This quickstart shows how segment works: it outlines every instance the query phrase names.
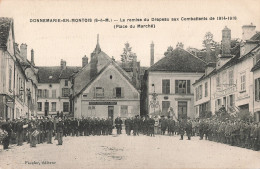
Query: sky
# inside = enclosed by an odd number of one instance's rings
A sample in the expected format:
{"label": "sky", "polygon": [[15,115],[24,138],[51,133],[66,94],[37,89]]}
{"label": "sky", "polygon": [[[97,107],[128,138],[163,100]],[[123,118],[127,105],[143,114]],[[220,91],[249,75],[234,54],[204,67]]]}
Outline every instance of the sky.
{"label": "sky", "polygon": [[[38,66],[59,66],[61,59],[66,60],[68,66],[82,66],[82,58],[85,54],[88,58],[96,46],[97,36],[98,33],[101,49],[111,57],[113,56],[116,60],[120,60],[120,56],[123,52],[124,45],[127,41],[132,48],[132,52],[136,53],[138,62],[139,60],[142,66],[150,66],[150,45],[153,40],[155,47],[155,62],[162,58],[169,45],[175,47],[178,42],[182,42],[185,48],[189,47],[202,48],[202,43],[205,33],[209,32],[213,33],[215,41],[221,42],[221,30],[226,26],[231,29],[231,38],[242,38],[242,26],[253,23],[258,31],[260,30],[260,1],[256,0],[231,0],[227,1],[223,0],[200,0],[186,1],[176,0],[168,1],[164,0],[152,1],[141,0],[137,1],[129,0],[124,1],[114,0],[101,1],[65,0],[0,0],[0,17],[12,17],[14,20],[15,41],[19,44],[24,43],[28,44],[28,59],[30,59],[30,50],[34,48],[35,58],[35,64]],[[82,18],[91,18],[93,22],[67,22],[63,23],[59,22],[30,22],[31,19],[79,19]],[[181,17],[208,17],[207,21],[151,21],[151,18],[177,18],[181,19]],[[156,28],[129,28],[132,25],[138,26],[137,24],[147,25],[148,24],[154,24]],[[120,22],[120,20],[135,19],[140,19],[146,18],[150,21]],[[238,20],[216,20],[216,17],[236,17]],[[94,22],[94,18],[112,20],[112,22]],[[128,28],[123,28],[114,29],[114,25],[127,25]],[[208,20],[213,16],[215,20]]]}

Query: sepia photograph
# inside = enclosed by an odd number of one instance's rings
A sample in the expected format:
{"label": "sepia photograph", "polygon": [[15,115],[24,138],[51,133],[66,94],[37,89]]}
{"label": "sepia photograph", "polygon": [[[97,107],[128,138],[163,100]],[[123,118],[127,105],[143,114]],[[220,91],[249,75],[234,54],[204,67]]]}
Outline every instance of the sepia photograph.
{"label": "sepia photograph", "polygon": [[241,168],[260,169],[260,0],[254,0],[138,0],[99,0],[0,0],[0,169],[161,169],[184,168]]}

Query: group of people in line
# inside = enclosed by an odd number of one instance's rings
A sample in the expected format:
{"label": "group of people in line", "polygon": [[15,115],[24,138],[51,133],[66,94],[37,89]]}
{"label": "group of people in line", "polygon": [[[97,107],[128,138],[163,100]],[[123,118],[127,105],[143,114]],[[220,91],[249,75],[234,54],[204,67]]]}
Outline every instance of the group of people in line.
{"label": "group of people in line", "polygon": [[112,135],[113,128],[115,128],[118,135],[122,134],[123,125],[125,128],[125,132],[128,136],[132,135],[137,136],[141,134],[149,136],[162,135],[168,135],[170,136],[179,135],[182,141],[185,133],[190,141],[192,136],[199,136],[201,140],[204,138],[208,140],[232,145],[256,150],[256,151],[260,150],[260,127],[259,123],[252,123],[241,121],[230,121],[232,120],[221,121],[217,119],[210,118],[206,119],[177,119],[173,117],[159,116],[143,116],[145,117],[137,116],[122,120],[119,116],[113,121],[111,117],[105,118],[97,118],[99,117],[91,118],[80,118],[82,119],[55,116],[54,118],[50,117],[44,117],[28,119],[18,119],[11,121],[0,120],[0,140],[2,142],[4,149],[7,149],[10,143],[20,146],[25,142],[29,142],[31,147],[36,147],[36,144],[41,144],[45,142],[52,145],[52,139],[58,140],[58,145],[62,145],[62,136],[88,136]]}

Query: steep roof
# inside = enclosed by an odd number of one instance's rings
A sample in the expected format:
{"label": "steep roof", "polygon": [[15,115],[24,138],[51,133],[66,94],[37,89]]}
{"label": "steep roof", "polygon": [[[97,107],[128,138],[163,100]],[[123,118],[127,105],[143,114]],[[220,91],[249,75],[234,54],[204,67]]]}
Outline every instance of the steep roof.
{"label": "steep roof", "polygon": [[1,17],[0,18],[0,47],[6,47],[7,42],[9,35],[10,28],[11,26],[12,20],[11,18]]}
{"label": "steep roof", "polygon": [[180,72],[199,72],[203,73],[205,69],[206,63],[202,60],[185,50],[181,48],[177,47],[177,48],[173,50],[170,54],[166,56],[157,62],[148,69],[148,71],[161,71]]}
{"label": "steep roof", "polygon": [[72,74],[79,70],[79,67],[75,67],[67,66],[63,71],[60,66],[51,66],[49,67],[38,67],[37,66],[38,70],[39,83],[59,83],[60,79],[65,79],[69,78]]}

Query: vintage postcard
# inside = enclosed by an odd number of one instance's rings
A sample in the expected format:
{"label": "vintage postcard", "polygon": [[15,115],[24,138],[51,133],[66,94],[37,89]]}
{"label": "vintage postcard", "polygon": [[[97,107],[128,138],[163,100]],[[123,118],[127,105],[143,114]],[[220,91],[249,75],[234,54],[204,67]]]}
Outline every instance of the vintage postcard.
{"label": "vintage postcard", "polygon": [[127,1],[111,0],[106,1],[82,0],[0,0],[0,169],[69,169],[73,168],[88,169],[102,168],[107,169],[153,169],[190,168],[260,168],[260,17],[260,0],[160,0],[156,1],[140,0]]}

